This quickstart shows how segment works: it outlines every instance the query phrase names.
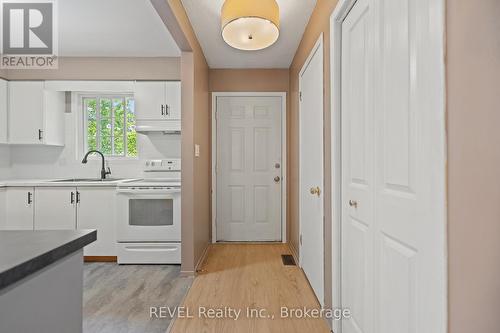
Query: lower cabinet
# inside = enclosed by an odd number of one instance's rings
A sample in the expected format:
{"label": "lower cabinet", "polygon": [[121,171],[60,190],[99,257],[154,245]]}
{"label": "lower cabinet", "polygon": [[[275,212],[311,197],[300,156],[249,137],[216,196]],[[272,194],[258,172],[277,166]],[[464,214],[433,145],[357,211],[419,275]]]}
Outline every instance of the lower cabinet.
{"label": "lower cabinet", "polygon": [[5,190],[5,205],[6,209],[5,214],[5,219],[0,228],[4,230],[34,230],[34,201],[35,189],[32,187],[10,187]]}
{"label": "lower cabinet", "polygon": [[116,257],[115,199],[116,189],[111,187],[41,187],[14,187],[0,188],[0,230],[56,230],[97,229],[97,241],[84,248],[84,256],[97,256]]}
{"label": "lower cabinet", "polygon": [[97,229],[97,240],[84,248],[84,256],[116,256],[116,238],[115,215],[115,194],[116,192],[114,188],[91,187],[80,187],[78,191],[79,196],[77,212],[77,229]]}
{"label": "lower cabinet", "polygon": [[76,187],[37,187],[35,190],[35,209],[34,230],[72,230],[76,229],[76,197],[77,191]]}

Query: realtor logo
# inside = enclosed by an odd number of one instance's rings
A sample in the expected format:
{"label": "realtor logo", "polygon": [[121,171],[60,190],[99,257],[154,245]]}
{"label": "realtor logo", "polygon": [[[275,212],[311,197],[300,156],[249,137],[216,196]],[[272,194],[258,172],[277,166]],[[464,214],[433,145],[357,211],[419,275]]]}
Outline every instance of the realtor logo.
{"label": "realtor logo", "polygon": [[1,6],[2,29],[1,36],[1,64],[0,68],[19,69],[46,68],[57,68],[57,47],[55,17],[55,9],[56,5],[55,0],[32,0],[29,2],[17,0],[0,0]]}

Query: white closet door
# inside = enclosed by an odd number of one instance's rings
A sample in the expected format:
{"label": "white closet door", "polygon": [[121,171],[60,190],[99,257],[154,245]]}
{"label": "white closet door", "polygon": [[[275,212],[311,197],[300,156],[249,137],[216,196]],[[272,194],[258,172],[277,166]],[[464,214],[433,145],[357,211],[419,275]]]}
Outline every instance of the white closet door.
{"label": "white closet door", "polygon": [[439,10],[442,2],[435,0],[384,0],[377,2],[379,22],[377,30],[380,34],[378,39],[380,54],[378,83],[375,88],[377,98],[375,148],[376,153],[375,168],[375,215],[377,230],[375,240],[375,279],[377,294],[375,307],[376,332],[392,333],[429,332],[445,332],[446,318],[445,262],[444,253],[446,247],[444,238],[445,226],[444,186],[445,182],[444,145],[443,74],[440,68],[444,58],[439,49],[443,36],[442,17]]}
{"label": "white closet door", "polygon": [[405,333],[446,331],[446,317],[445,204],[444,195],[445,173],[442,33],[443,29],[442,1],[434,0],[358,0],[343,23],[342,54],[342,156],[343,198],[342,235],[342,305],[351,309],[353,318],[343,321],[343,332]]}
{"label": "white closet door", "polygon": [[322,41],[311,52],[311,56],[300,76],[300,88],[301,92],[300,113],[300,199],[300,263],[320,303],[324,306],[324,186],[323,125],[323,116],[324,112],[323,103],[323,52]]}
{"label": "white closet door", "polygon": [[281,97],[217,97],[217,241],[281,241],[281,199],[282,191],[281,180],[282,176],[281,125]]}
{"label": "white closet door", "polygon": [[342,205],[342,297],[343,307],[351,308],[352,318],[343,322],[343,333],[366,333],[373,332],[373,268],[373,240],[375,232],[373,213],[373,192],[374,188],[373,169],[373,85],[373,48],[371,47],[373,39],[373,21],[374,15],[371,0],[358,0],[343,24],[342,53],[342,171],[343,178]]}

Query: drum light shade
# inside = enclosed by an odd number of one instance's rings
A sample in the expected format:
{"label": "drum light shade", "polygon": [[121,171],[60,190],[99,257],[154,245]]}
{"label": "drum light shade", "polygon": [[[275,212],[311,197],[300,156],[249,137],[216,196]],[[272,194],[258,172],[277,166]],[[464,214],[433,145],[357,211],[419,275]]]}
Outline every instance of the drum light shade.
{"label": "drum light shade", "polygon": [[270,46],[276,42],[279,36],[279,7],[276,0],[226,0],[222,8],[221,16],[222,36],[225,42],[229,45],[237,49],[244,50],[258,50],[266,48]]}

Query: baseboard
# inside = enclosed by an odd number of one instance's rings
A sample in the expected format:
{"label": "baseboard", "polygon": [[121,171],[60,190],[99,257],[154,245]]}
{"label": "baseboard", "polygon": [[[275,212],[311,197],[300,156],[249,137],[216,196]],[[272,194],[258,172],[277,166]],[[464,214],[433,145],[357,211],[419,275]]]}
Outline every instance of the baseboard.
{"label": "baseboard", "polygon": [[206,246],[203,252],[203,253],[195,266],[195,272],[197,273],[201,272],[201,268],[205,260],[208,255],[209,250],[211,245],[210,241]]}
{"label": "baseboard", "polygon": [[84,262],[117,262],[117,256],[84,256]]}

